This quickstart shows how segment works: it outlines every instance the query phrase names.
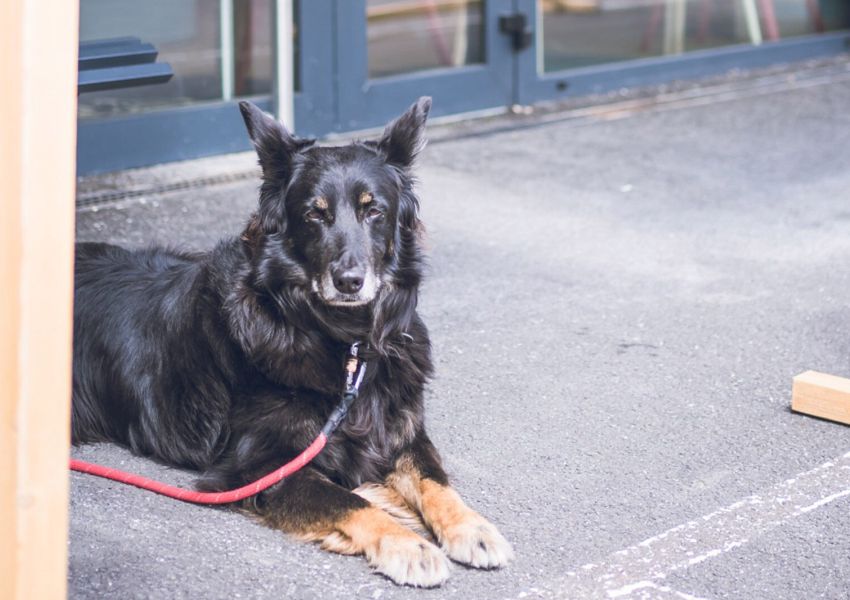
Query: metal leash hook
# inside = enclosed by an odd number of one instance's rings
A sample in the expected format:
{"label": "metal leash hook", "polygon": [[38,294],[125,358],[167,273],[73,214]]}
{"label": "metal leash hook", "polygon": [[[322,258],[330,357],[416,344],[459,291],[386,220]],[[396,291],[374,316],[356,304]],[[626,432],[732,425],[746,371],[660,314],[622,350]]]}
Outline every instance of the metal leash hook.
{"label": "metal leash hook", "polygon": [[359,357],[359,352],[360,342],[355,342],[351,346],[348,352],[345,365],[346,376],[345,387],[340,402],[331,414],[322,430],[325,437],[329,437],[345,417],[351,405],[359,394],[359,390],[365,375],[366,366],[366,362]]}
{"label": "metal leash hook", "polygon": [[359,352],[360,342],[354,342],[350,348],[348,354],[345,368],[347,373],[344,393],[348,393],[357,395],[365,373],[366,366],[366,362],[359,358]]}

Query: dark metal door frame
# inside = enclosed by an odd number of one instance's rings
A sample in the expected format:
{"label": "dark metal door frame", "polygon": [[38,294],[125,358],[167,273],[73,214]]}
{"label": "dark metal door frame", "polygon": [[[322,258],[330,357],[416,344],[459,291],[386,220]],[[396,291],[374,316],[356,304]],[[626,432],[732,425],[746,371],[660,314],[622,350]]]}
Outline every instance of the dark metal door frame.
{"label": "dark metal door frame", "polygon": [[403,75],[372,79],[368,79],[368,64],[366,30],[366,0],[337,0],[337,90],[339,106],[337,125],[339,131],[350,131],[378,126],[403,110],[421,95],[431,95],[434,99],[432,114],[436,116],[461,113],[511,105],[513,95],[514,61],[509,39],[493,26],[499,15],[512,12],[512,0],[485,0],[483,8],[484,63],[454,68],[435,69]]}
{"label": "dark metal door frame", "polygon": [[[326,135],[336,129],[337,116],[337,98],[335,60],[335,40],[337,36],[337,13],[335,5],[336,0],[295,0],[298,51],[297,78],[295,82],[294,103],[295,130],[298,135],[316,137]],[[286,124],[292,130],[294,124]]]}

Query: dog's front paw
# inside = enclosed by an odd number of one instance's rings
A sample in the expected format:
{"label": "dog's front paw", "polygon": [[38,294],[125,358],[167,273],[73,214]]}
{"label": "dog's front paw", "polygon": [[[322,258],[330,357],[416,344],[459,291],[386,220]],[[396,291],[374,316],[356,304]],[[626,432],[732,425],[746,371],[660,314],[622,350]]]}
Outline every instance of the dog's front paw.
{"label": "dog's front paw", "polygon": [[370,564],[379,572],[385,575],[398,584],[420,587],[437,587],[448,578],[450,570],[450,562],[439,548],[416,535],[405,536],[389,535],[382,538],[378,544],[376,551],[368,556]]}
{"label": "dog's front paw", "polygon": [[482,569],[491,569],[505,566],[514,556],[512,547],[500,533],[495,526],[478,514],[473,512],[465,518],[444,529],[441,533],[440,540],[441,546],[449,557],[458,562]]}

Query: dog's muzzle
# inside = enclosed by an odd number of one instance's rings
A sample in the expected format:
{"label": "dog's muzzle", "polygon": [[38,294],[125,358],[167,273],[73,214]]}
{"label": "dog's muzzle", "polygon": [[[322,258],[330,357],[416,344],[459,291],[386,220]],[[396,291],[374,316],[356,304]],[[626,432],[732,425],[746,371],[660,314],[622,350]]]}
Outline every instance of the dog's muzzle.
{"label": "dog's muzzle", "polygon": [[333,273],[329,270],[319,279],[313,281],[313,289],[324,303],[333,306],[358,306],[367,304],[376,298],[381,283],[372,268],[367,268],[364,272],[356,269],[349,269]]}

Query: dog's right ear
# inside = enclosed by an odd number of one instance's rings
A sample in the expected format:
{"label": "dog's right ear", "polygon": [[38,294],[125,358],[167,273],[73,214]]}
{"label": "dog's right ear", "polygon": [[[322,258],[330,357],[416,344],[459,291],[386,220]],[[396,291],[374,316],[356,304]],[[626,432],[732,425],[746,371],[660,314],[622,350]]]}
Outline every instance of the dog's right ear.
{"label": "dog's right ear", "polygon": [[426,96],[420,98],[403,114],[387,125],[381,137],[377,142],[377,148],[383,153],[387,162],[403,169],[407,169],[411,167],[416,156],[423,148],[425,144],[424,132],[426,121],[432,105],[432,98]]}
{"label": "dog's right ear", "polygon": [[315,140],[298,138],[294,136],[278,121],[264,112],[260,108],[248,101],[241,101],[239,105],[249,136],[252,141],[258,156],[264,179],[272,182],[287,183],[292,170],[292,159],[295,154],[314,144]]}

